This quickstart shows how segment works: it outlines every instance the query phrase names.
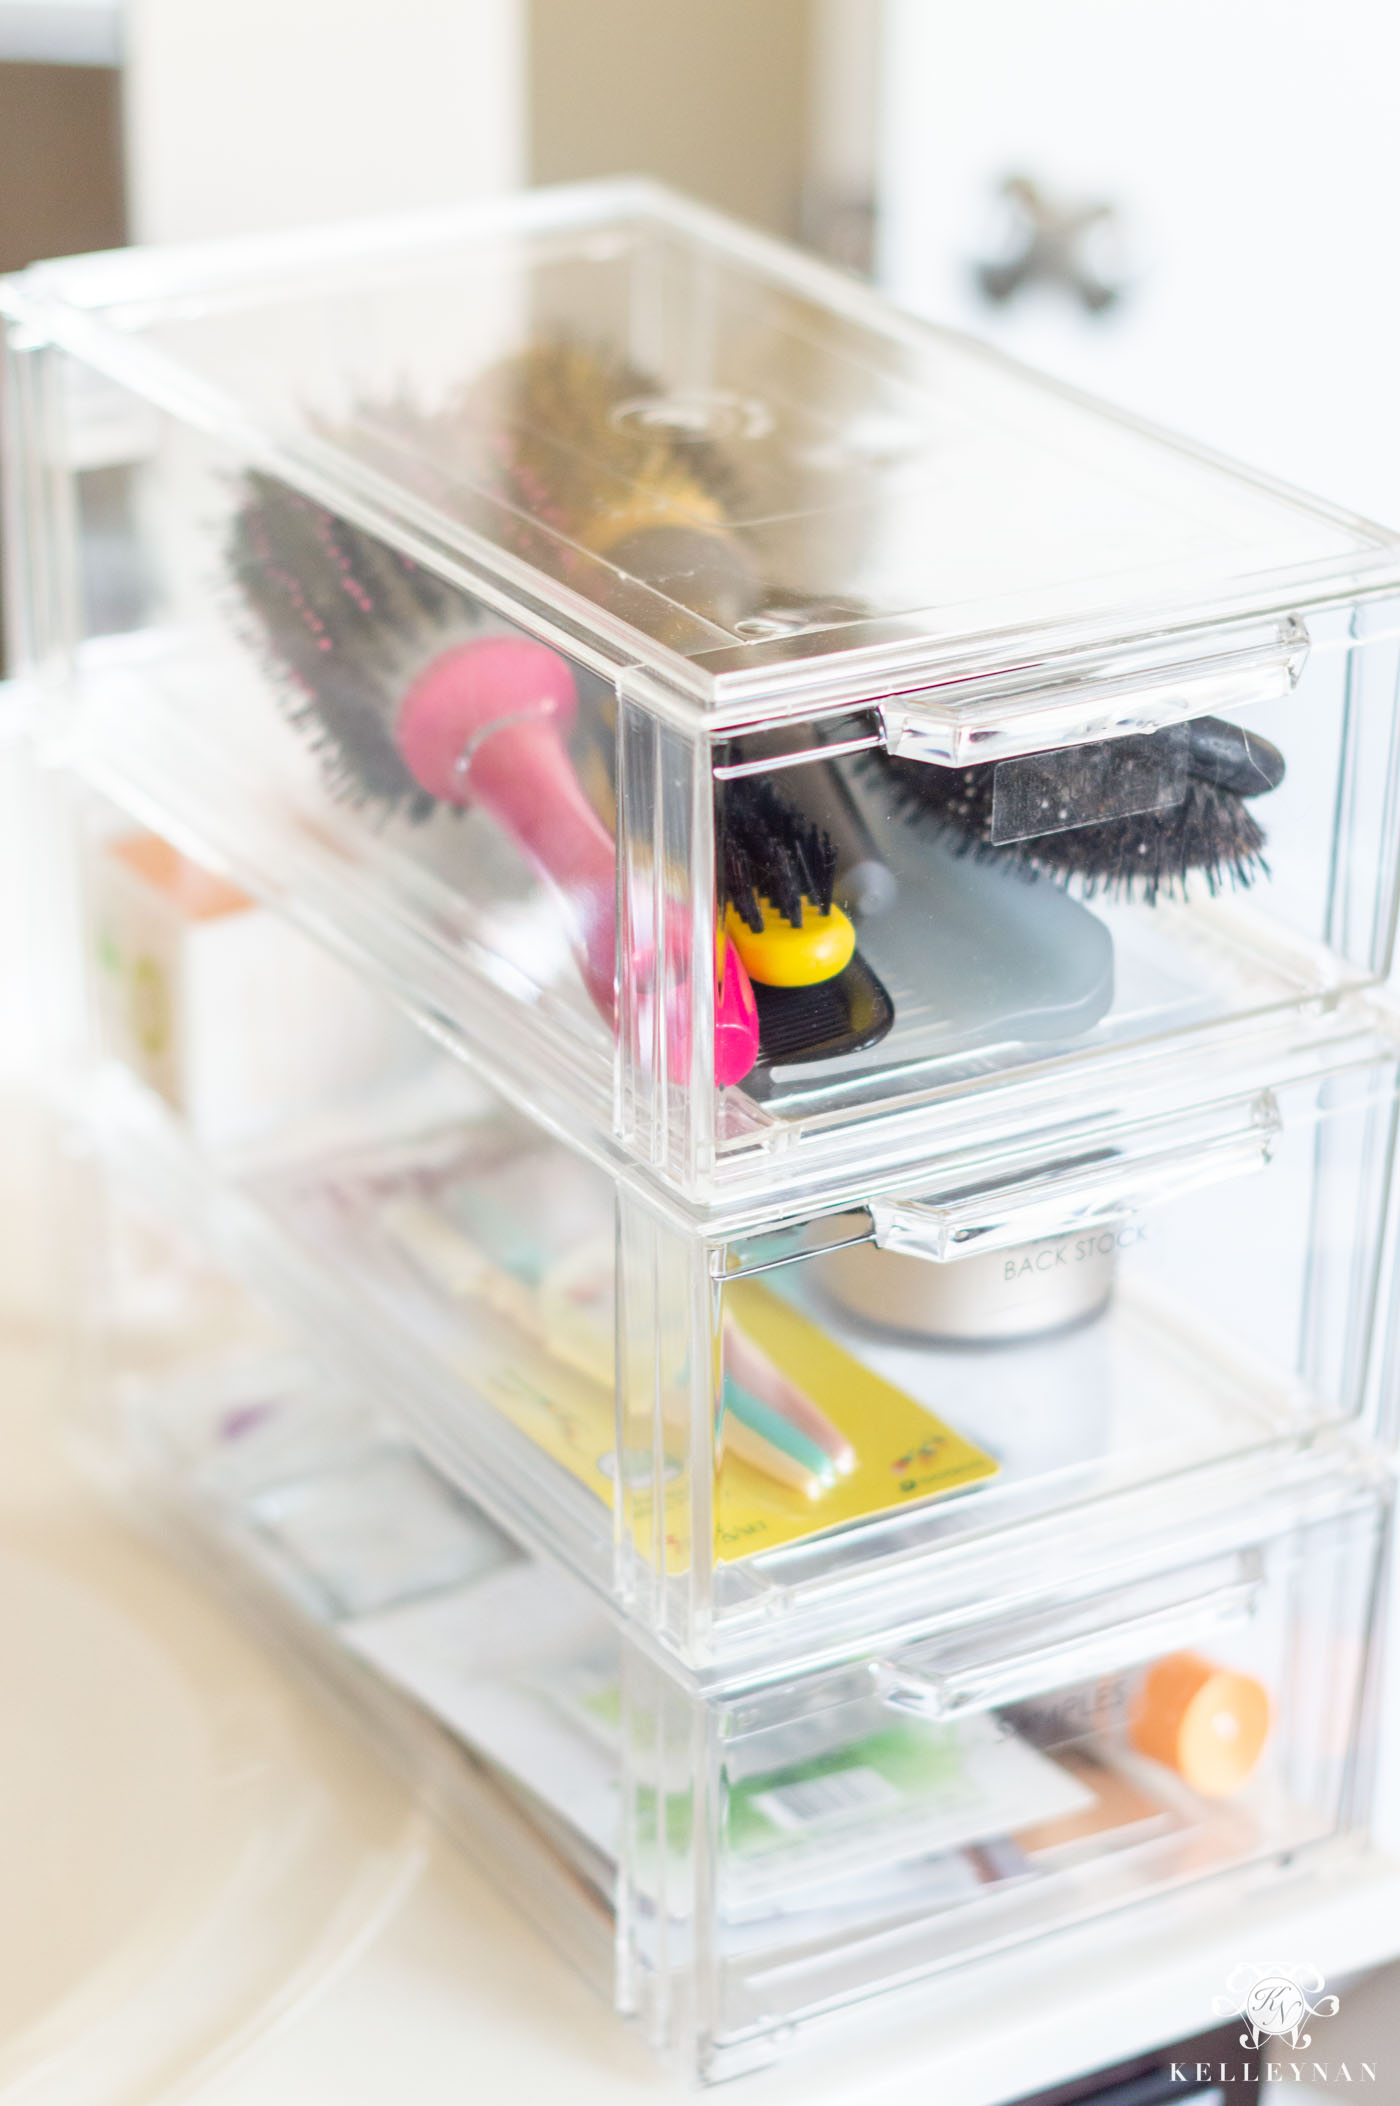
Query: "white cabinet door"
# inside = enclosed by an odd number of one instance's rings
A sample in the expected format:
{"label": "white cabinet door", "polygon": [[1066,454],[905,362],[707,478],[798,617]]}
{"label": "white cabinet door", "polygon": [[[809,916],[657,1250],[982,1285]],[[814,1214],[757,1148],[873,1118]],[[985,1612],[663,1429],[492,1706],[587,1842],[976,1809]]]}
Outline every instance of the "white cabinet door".
{"label": "white cabinet door", "polygon": [[[882,278],[896,297],[1090,389],[1364,512],[1400,524],[1400,238],[1400,9],[1367,0],[1034,0],[887,0],[881,139]],[[1044,278],[997,305],[978,288],[977,263],[996,253],[999,187],[1023,173],[1061,206],[1107,202],[1117,213],[1123,292],[1096,313],[1072,287]],[[1080,264],[1104,246],[1101,222],[1080,245]]]}
{"label": "white cabinet door", "polygon": [[[1022,0],[886,0],[882,51],[879,208],[882,282],[904,304],[990,340],[1019,358],[1393,526],[1400,520],[1400,10],[1376,0]],[[1112,205],[1121,255],[1103,254],[1101,223],[1070,255],[1068,273],[1121,272],[1120,297],[1096,310],[1064,275],[1033,278],[1000,303],[982,290],[979,265],[1007,256],[997,199],[1006,178],[1026,174],[1059,206]],[[1376,1833],[1387,1848],[1400,1851],[1400,1560],[1395,1561],[1379,1739]]]}

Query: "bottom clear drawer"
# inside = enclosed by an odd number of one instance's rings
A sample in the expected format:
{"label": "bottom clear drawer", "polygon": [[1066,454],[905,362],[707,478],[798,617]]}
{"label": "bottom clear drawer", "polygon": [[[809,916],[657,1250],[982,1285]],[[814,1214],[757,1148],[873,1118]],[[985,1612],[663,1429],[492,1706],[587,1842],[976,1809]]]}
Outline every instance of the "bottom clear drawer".
{"label": "bottom clear drawer", "polygon": [[1011,1579],[983,1611],[929,1622],[919,1642],[751,1688],[706,1690],[641,1651],[573,1580],[523,1553],[388,1430],[372,1410],[290,1362],[260,1360],[143,1390],[129,1415],[139,1452],[199,1543],[277,1620],[395,1751],[427,1776],[453,1825],[619,2006],[712,2077],[767,2059],[801,2023],[882,1989],[969,1965],[983,1955],[1226,1874],[1265,1874],[1363,1818],[1357,1751],[1387,1494],[1368,1468],[1338,1452],[1259,1489],[1230,1540],[1220,1526],[1155,1569],[1103,1567],[1070,1594]]}

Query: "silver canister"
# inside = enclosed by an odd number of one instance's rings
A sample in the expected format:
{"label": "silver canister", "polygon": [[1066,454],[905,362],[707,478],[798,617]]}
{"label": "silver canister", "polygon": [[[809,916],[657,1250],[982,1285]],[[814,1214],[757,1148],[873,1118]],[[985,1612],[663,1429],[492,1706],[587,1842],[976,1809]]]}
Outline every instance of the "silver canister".
{"label": "silver canister", "polygon": [[1141,1236],[1138,1228],[1117,1223],[942,1262],[882,1249],[870,1241],[830,1251],[812,1259],[813,1274],[824,1294],[866,1325],[916,1338],[962,1344],[1008,1342],[1038,1336],[1087,1321],[1101,1312],[1112,1294],[1118,1251]]}

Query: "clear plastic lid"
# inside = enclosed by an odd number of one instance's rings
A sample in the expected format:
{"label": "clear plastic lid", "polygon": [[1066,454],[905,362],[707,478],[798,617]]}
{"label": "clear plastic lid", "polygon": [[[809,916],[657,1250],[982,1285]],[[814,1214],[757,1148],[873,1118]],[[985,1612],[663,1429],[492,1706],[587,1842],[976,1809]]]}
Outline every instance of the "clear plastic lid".
{"label": "clear plastic lid", "polygon": [[[1400,578],[1397,538],[1090,403],[973,343],[909,319],[858,283],[646,184],[627,182],[532,194],[505,205],[187,250],[132,252],[42,266],[9,283],[0,303],[143,396],[176,411],[465,582],[552,622],[611,664],[647,668],[689,706],[741,724],[756,702],[813,706],[955,682],[954,704],[977,702],[986,675],[1011,673],[1016,692],[1042,686],[1046,658],[1169,642],[1176,632],[1243,623],[1224,657],[1280,648],[1252,623]],[[1187,657],[1216,657],[1222,646],[1197,639]]]}

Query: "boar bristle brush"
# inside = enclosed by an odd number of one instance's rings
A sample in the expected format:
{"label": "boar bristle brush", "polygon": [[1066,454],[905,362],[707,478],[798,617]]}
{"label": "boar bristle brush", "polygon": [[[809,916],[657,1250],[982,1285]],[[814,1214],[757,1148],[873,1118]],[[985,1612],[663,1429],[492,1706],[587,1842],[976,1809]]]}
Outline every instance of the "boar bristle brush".
{"label": "boar bristle brush", "polygon": [[819,917],[831,914],[837,852],[828,835],[779,792],[768,778],[751,776],[727,783],[719,807],[723,896],[753,933],[762,934],[765,924],[765,901],[793,926],[803,926],[804,908],[813,907]]}
{"label": "boar bristle brush", "polygon": [[286,712],[319,754],[333,795],[354,806],[378,805],[421,822],[438,801],[413,777],[401,756],[392,729],[405,682],[403,673],[472,630],[463,596],[421,566],[271,475],[250,469],[225,550],[229,568],[258,627],[264,652],[296,690]]}
{"label": "boar bristle brush", "polygon": [[1046,800],[1050,819],[1060,794],[1069,810],[1088,800],[1076,798],[1076,754],[1083,751],[1097,768],[1107,753],[1120,780],[1136,765],[1151,764],[1162,741],[1175,741],[1184,774],[1176,801],[1128,816],[1048,827],[1025,838],[998,842],[994,837],[996,761],[959,768],[873,754],[862,756],[858,770],[875,795],[884,794],[893,813],[914,823],[930,823],[958,843],[960,852],[1010,862],[1030,876],[1043,875],[1074,887],[1082,897],[1138,898],[1149,904],[1186,893],[1188,877],[1197,873],[1212,896],[1231,885],[1246,887],[1268,869],[1263,857],[1266,836],[1245,801],[1275,788],[1284,778],[1284,759],[1267,740],[1225,720],[1203,716],[1180,728],[1085,749],[1066,748],[1055,753],[1057,791]]}
{"label": "boar bristle brush", "polygon": [[[422,823],[438,808],[481,804],[500,822],[564,899],[585,984],[601,1014],[613,1018],[615,850],[611,836],[580,789],[565,743],[578,705],[572,673],[561,655],[527,639],[493,633],[475,623],[463,595],[397,551],[272,476],[254,470],[232,527],[227,558],[271,660],[294,685],[287,713],[320,755],[331,794],[355,807],[376,806]],[[839,915],[830,902],[830,845],[774,794],[744,783],[733,800],[725,848],[760,943],[765,922],[758,898],[771,894],[782,926],[792,928],[807,896],[806,941],[819,943]],[[742,1079],[759,1052],[759,1014],[740,947],[726,929],[717,976],[716,1076],[722,1086]],[[786,1037],[800,1030],[800,1013],[791,1003]]]}
{"label": "boar bristle brush", "polygon": [[[334,796],[422,821],[439,805],[484,804],[562,896],[590,997],[613,1018],[615,849],[608,829],[581,791],[566,744],[578,700],[568,663],[542,645],[492,634],[463,595],[418,564],[272,476],[251,471],[232,527],[227,558],[270,657],[295,688],[287,713],[319,752]],[[676,419],[656,383],[618,358],[554,337],[497,364],[431,416],[401,400],[359,405],[357,428],[389,451],[417,491],[459,512],[474,486],[497,502],[488,529],[519,555],[666,638],[672,623],[706,619],[730,626],[762,599],[762,584],[726,516],[735,486],[724,453]],[[761,1006],[781,1012],[785,1045],[801,1039],[803,1011],[794,991],[831,981],[819,1034],[824,1053],[845,1049],[830,1020],[848,975],[860,984],[861,1044],[893,1017],[888,996],[854,954],[854,930],[831,896],[834,855],[825,836],[773,793],[737,784],[724,827],[723,932],[717,954],[716,1075],[723,1084],[740,1078],[758,1050],[760,1025],[751,977],[770,990]],[[675,616],[658,613],[645,591],[675,600]]]}
{"label": "boar bristle brush", "polygon": [[638,584],[675,599],[686,612],[729,628],[759,604],[763,589],[751,559],[729,524],[738,489],[731,461],[720,447],[673,416],[657,380],[606,351],[562,335],[545,339],[493,366],[461,391],[446,413],[459,457],[516,510],[515,524],[504,531],[510,547],[539,567],[620,612],[635,611]]}
{"label": "boar bristle brush", "polygon": [[854,926],[833,899],[838,853],[829,835],[764,776],[739,777],[725,784],[717,808],[721,899],[725,928],[752,982],[758,1017],[760,1063],[795,1063],[850,1054],[879,1042],[893,1026],[894,1010],[887,991],[857,952]]}

